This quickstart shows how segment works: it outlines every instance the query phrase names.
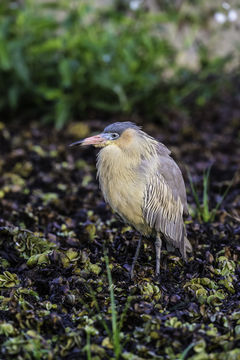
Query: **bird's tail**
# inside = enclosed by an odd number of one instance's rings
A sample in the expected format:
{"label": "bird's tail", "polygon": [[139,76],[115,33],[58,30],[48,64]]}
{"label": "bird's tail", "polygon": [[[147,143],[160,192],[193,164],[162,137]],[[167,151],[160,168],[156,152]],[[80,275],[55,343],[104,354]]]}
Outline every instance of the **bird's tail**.
{"label": "bird's tail", "polygon": [[186,236],[184,236],[185,247],[187,252],[190,253],[192,252],[192,246],[190,242]]}
{"label": "bird's tail", "polygon": [[177,244],[172,239],[172,238],[165,236],[166,240],[167,240],[166,244],[168,252],[169,251],[173,251],[176,247],[179,249],[182,256],[185,261],[187,261],[187,253],[191,253],[192,251],[192,246],[190,242],[187,237],[187,234],[184,226],[182,229],[182,234],[180,240]]}
{"label": "bird's tail", "polygon": [[186,253],[192,252],[192,246],[187,237],[187,235],[185,227],[183,225],[181,241],[180,243],[180,247],[179,249],[184,260],[187,261],[187,255]]}

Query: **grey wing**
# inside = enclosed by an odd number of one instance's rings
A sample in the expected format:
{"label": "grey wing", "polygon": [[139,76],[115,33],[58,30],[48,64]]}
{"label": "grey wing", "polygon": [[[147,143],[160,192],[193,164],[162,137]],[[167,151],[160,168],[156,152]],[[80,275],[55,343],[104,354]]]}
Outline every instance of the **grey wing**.
{"label": "grey wing", "polygon": [[[146,187],[145,186],[143,205],[143,217],[148,225],[157,232],[163,233],[168,243],[180,249],[183,257],[186,258],[186,246],[188,242],[186,238],[186,233],[183,221],[183,216],[184,208],[187,207],[185,188],[181,173],[173,159],[166,160],[165,164],[163,166],[163,159],[159,158],[160,162],[154,173],[152,173],[148,179]],[[180,193],[177,187],[175,188],[176,183],[181,185]],[[178,180],[179,172],[182,182]]]}
{"label": "grey wing", "polygon": [[183,210],[184,214],[188,214],[187,199],[186,194],[186,190],[183,178],[181,171],[175,161],[169,156],[162,156],[160,157],[159,158],[159,168],[158,172],[161,174],[172,191],[174,196],[177,200],[178,197],[180,197],[183,207]]}

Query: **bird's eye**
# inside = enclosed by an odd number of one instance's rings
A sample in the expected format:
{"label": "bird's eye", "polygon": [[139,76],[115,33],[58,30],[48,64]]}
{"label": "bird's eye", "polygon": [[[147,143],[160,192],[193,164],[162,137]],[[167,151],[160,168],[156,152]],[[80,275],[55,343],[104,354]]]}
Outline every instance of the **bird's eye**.
{"label": "bird's eye", "polygon": [[119,134],[115,133],[112,133],[111,135],[112,139],[115,139],[119,137]]}

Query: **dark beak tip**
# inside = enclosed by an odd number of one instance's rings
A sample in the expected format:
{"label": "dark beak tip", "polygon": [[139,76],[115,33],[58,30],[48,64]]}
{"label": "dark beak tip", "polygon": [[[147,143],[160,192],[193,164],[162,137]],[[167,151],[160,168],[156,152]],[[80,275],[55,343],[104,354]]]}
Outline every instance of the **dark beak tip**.
{"label": "dark beak tip", "polygon": [[96,145],[103,142],[103,140],[106,140],[100,135],[97,135],[93,136],[86,138],[82,140],[77,141],[68,145],[70,147],[80,146],[87,145]]}
{"label": "dark beak tip", "polygon": [[73,147],[78,146],[82,144],[82,141],[78,141],[70,144],[68,144],[68,147]]}

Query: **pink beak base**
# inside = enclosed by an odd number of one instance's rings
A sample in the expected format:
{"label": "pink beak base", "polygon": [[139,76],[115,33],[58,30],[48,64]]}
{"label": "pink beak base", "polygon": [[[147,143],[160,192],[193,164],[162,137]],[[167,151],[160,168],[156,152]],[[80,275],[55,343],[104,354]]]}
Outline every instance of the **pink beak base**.
{"label": "pink beak base", "polygon": [[72,147],[72,146],[76,146],[81,145],[79,146],[94,145],[100,144],[105,141],[107,140],[100,134],[98,135],[97,135],[90,137],[84,139],[73,143],[69,145]]}

